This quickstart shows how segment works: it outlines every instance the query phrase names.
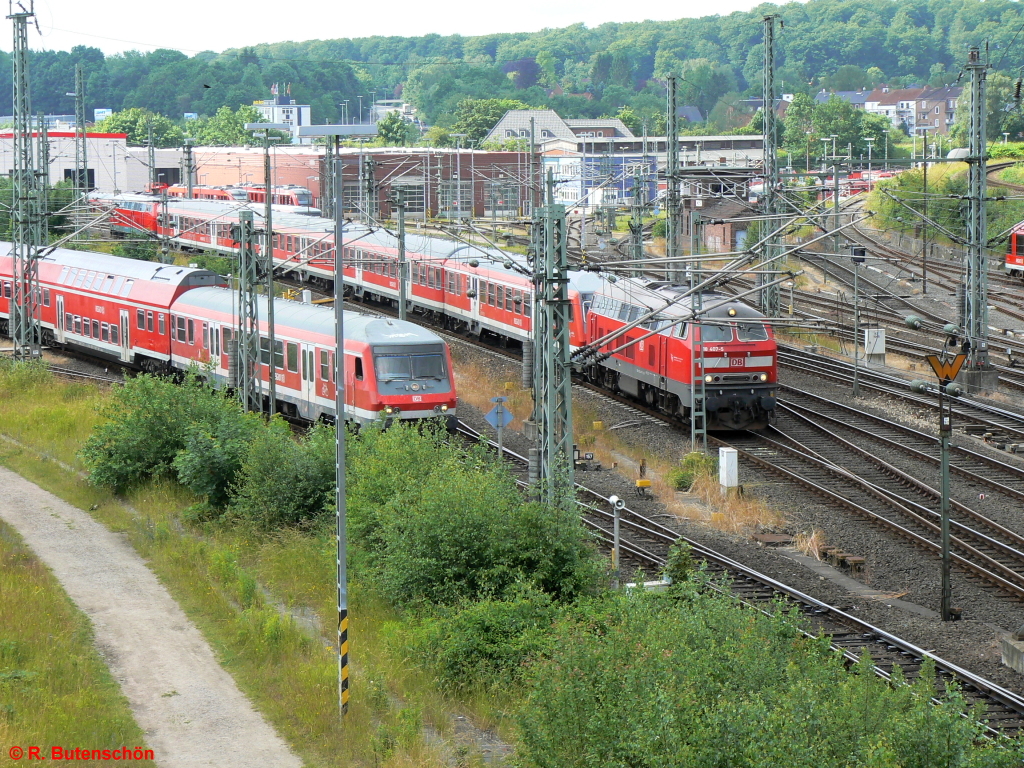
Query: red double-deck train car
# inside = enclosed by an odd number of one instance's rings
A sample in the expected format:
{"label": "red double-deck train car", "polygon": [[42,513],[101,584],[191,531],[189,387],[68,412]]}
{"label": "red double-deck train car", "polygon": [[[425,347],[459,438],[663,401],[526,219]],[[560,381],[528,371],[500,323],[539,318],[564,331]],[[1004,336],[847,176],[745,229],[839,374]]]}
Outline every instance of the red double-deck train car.
{"label": "red double-deck train car", "polygon": [[[694,374],[705,379],[696,397],[704,397],[709,429],[759,428],[773,417],[777,382],[775,342],[760,315],[745,304],[717,295],[704,296],[706,324],[688,324],[689,300],[679,301],[679,287],[636,278],[614,283],[595,273],[570,273],[569,298],[571,307],[570,342],[575,351],[593,344],[605,334],[662,306],[657,323],[665,325],[650,342],[619,343],[615,350],[604,350],[587,372],[591,379],[676,415],[688,418],[693,397]],[[524,257],[504,251],[473,246],[439,237],[411,235],[406,245],[408,309],[456,331],[498,337],[504,344],[532,339],[534,289]],[[315,217],[275,214],[273,260],[277,271],[329,291],[335,278],[334,221]],[[347,291],[359,298],[396,304],[399,299],[398,242],[385,230],[368,231],[361,225],[347,225],[341,263]],[[157,223],[156,214],[136,219],[152,223],[152,230],[183,245],[233,253],[237,245],[231,240],[231,226],[237,219],[237,210],[219,202],[182,201],[168,208],[168,221]],[[626,340],[639,339],[639,329],[627,333]]]}
{"label": "red double-deck train car", "polygon": [[[51,249],[39,262],[39,302],[43,342],[156,373],[187,369],[194,364],[212,365],[212,378],[218,385],[231,386],[229,350],[238,325],[237,297],[214,272],[67,249]],[[381,420],[412,420],[437,417],[455,418],[456,396],[448,347],[441,338],[416,324],[345,312],[346,420],[363,423]],[[335,417],[334,359],[335,339],[333,310],[276,298],[275,303],[275,345],[271,349],[266,321],[261,321],[261,377],[267,384],[274,375],[280,409],[289,415],[312,420]],[[13,287],[13,261],[8,243],[0,244],[0,332],[8,333]],[[267,318],[267,299],[259,297],[259,317]]]}

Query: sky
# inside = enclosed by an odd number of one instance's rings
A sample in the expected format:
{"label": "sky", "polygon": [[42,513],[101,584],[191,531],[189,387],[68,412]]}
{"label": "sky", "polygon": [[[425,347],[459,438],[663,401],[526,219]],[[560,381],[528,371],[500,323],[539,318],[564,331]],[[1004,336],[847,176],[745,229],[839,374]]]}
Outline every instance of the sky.
{"label": "sky", "polygon": [[[430,33],[476,35],[504,32],[527,32],[584,22],[589,28],[607,22],[663,20],[749,10],[759,4],[753,0],[721,0],[710,5],[692,0],[651,0],[635,6],[618,0],[590,0],[584,3],[554,3],[544,0],[517,0],[513,3],[485,3],[456,0],[429,3],[422,0],[392,0],[388,3],[303,0],[294,4],[260,0],[244,3],[237,0],[177,0],[173,3],[114,0],[34,0],[41,34],[31,28],[28,41],[31,49],[68,50],[77,44],[100,48],[108,55],[129,50],[177,49],[188,55],[207,50],[218,51],[261,43],[381,35],[418,36]],[[5,22],[6,32],[0,32],[0,49],[11,51],[11,22]]]}

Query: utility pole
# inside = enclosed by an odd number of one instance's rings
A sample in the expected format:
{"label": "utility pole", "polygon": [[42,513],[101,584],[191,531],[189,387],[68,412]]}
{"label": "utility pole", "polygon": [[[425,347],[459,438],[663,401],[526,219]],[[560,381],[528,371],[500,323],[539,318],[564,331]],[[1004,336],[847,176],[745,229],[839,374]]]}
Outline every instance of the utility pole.
{"label": "utility pole", "polygon": [[152,120],[150,117],[147,121],[147,155],[149,174],[149,192],[154,191],[157,181],[156,170],[155,149]]}
{"label": "utility pole", "polygon": [[28,11],[20,2],[16,13],[12,1],[8,18],[13,21],[14,35],[12,56],[14,111],[13,142],[14,159],[12,177],[12,215],[11,230],[13,265],[13,290],[9,316],[10,331],[15,359],[32,359],[40,356],[41,327],[38,309],[39,287],[38,263],[41,231],[37,170],[33,153],[27,28],[29,20],[34,18],[34,0],[28,0]]}
{"label": "utility pole", "polygon": [[680,198],[679,193],[679,147],[677,93],[677,77],[671,74],[668,78],[667,93],[666,138],[666,172],[667,186],[666,209],[666,241],[665,252],[670,268],[670,279],[674,282],[681,282],[683,278],[679,271],[679,265],[670,260],[679,257],[678,240]]}
{"label": "utility pole", "polygon": [[406,206],[404,190],[398,189],[394,193],[393,203],[397,211],[398,247],[399,319],[405,321],[407,317],[408,263],[406,259],[406,235],[405,222]]}
{"label": "utility pole", "polygon": [[258,257],[256,253],[256,237],[253,226],[253,214],[251,210],[244,209],[239,212],[239,223],[233,237],[238,243],[239,264],[238,273],[238,303],[239,311],[235,342],[236,348],[236,375],[234,381],[236,391],[243,406],[249,412],[261,413],[263,409],[260,369],[260,342],[257,286],[259,282]]}
{"label": "utility pole", "polygon": [[192,199],[194,195],[194,179],[195,173],[192,150],[195,140],[191,138],[186,138],[183,143],[184,159],[184,172],[186,179],[187,198]]}
{"label": "utility pole", "polygon": [[335,140],[329,136],[326,140],[323,170],[321,174],[321,194],[320,207],[325,218],[331,219],[335,217],[334,201],[335,196],[334,185],[334,146]]}
{"label": "utility pole", "polygon": [[363,184],[365,204],[364,213],[366,223],[369,224],[375,219],[379,218],[378,201],[378,194],[375,176],[376,163],[372,156],[364,156],[363,163]]}
{"label": "utility pole", "polygon": [[777,124],[774,108],[775,23],[779,18],[777,14],[764,15],[763,118],[764,148],[764,173],[761,205],[763,220],[766,230],[763,240],[758,278],[760,289],[760,309],[767,317],[778,317],[780,313],[779,285],[776,280],[778,249],[778,237],[774,234],[778,228],[778,211],[779,175],[777,157]]}
{"label": "utility pole", "polygon": [[263,277],[268,299],[268,342],[270,349],[269,376],[269,406],[268,413],[271,417],[277,412],[276,395],[276,335],[274,309],[275,286],[274,277],[273,186],[270,150],[271,142],[280,141],[279,137],[270,137],[270,130],[290,130],[289,126],[282,124],[258,123],[246,123],[245,128],[263,137],[264,153],[264,179],[265,193],[264,220],[264,237],[261,249]]}
{"label": "utility pole", "polygon": [[38,242],[41,246],[47,244],[48,238],[47,228],[49,185],[49,151],[50,147],[47,127],[44,114],[40,112],[37,117],[37,152],[36,157],[37,161],[36,172],[38,183],[37,189],[39,218],[38,223],[39,229]]}
{"label": "utility pole", "polygon": [[[701,291],[694,291],[691,298],[691,304],[694,320],[690,327],[694,340],[694,353],[691,368],[690,428],[691,434],[691,451],[706,452],[707,444],[706,413],[705,349],[703,343],[703,331],[699,319],[703,311],[703,295]],[[701,253],[702,231],[702,218],[698,212],[692,210],[690,223],[691,245],[691,257],[697,256]],[[690,288],[694,289],[702,282],[703,278],[698,261],[692,261],[691,266]]]}
{"label": "utility pole", "polygon": [[567,228],[564,205],[554,204],[553,177],[549,169],[547,179],[547,204],[536,210],[533,220],[532,246],[534,293],[533,333],[534,343],[533,412],[527,432],[535,438],[537,447],[530,449],[530,478],[540,499],[548,503],[558,503],[572,491],[574,480],[570,350],[569,331],[571,307],[568,292]]}
{"label": "utility pole", "polygon": [[967,231],[968,249],[965,260],[964,292],[961,308],[961,325],[965,338],[965,350],[969,371],[989,370],[987,288],[988,290],[986,211],[985,196],[987,191],[986,100],[986,80],[988,64],[982,61],[978,47],[971,47],[965,68],[970,78],[970,91],[968,179]]}
{"label": "utility pole", "polygon": [[535,118],[530,117],[530,139],[528,173],[528,186],[530,205],[529,215],[533,217],[538,206],[538,196],[540,192],[536,171]]}
{"label": "utility pole", "polygon": [[928,217],[928,210],[927,206],[928,198],[928,163],[926,154],[923,169],[923,186],[922,211],[922,294],[926,295],[928,286],[927,269],[927,261],[928,239],[927,231]]}
{"label": "utility pole", "polygon": [[631,208],[631,218],[629,226],[630,234],[630,258],[636,263],[631,273],[635,277],[640,277],[642,273],[641,263],[643,259],[643,217],[646,204],[646,196],[645,181],[639,172],[634,176],[633,193],[633,200]]}
{"label": "utility pole", "polygon": [[[86,209],[86,199],[90,188],[88,178],[87,143],[85,107],[84,72],[82,65],[78,63],[76,67],[75,84],[75,113],[76,117],[75,140],[75,176],[76,208],[81,215]],[[81,238],[83,234],[78,232],[78,216],[75,217],[76,240]]]}

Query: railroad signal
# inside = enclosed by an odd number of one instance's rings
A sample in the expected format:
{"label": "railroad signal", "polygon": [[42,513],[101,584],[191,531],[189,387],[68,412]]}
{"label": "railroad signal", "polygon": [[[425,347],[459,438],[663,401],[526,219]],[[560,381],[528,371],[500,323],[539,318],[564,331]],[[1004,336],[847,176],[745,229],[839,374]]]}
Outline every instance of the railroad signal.
{"label": "railroad signal", "polygon": [[942,359],[937,355],[925,355],[926,361],[930,364],[941,384],[945,384],[954,380],[959,373],[967,358],[966,354],[958,354],[951,360]]}

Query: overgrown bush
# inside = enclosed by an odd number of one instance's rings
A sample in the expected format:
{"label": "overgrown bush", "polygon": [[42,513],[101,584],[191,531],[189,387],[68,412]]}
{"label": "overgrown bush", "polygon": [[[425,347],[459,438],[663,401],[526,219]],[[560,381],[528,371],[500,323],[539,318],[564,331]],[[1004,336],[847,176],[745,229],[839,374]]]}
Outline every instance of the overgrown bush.
{"label": "overgrown bush", "polygon": [[575,511],[526,502],[505,469],[484,454],[445,443],[443,435],[398,425],[383,433],[361,435],[349,467],[352,484],[351,520],[358,543],[366,548],[370,565],[388,597],[401,604],[423,601],[445,605],[482,598],[499,599],[516,584],[526,582],[562,601],[591,590],[601,570]]}
{"label": "overgrown bush", "polygon": [[657,219],[652,226],[651,235],[654,238],[661,238],[666,237],[667,231],[667,223],[666,219]]}
{"label": "overgrown bush", "polygon": [[689,490],[698,477],[706,475],[712,475],[717,472],[717,458],[711,455],[695,451],[685,455],[681,461],[679,466],[670,471],[667,479],[670,485],[677,490],[684,491]]}
{"label": "overgrown bush", "polygon": [[[115,389],[100,413],[108,419],[94,430],[80,453],[92,483],[121,491],[142,480],[157,476],[179,477],[174,464],[181,452],[191,447],[201,452],[219,452],[218,467],[211,467],[205,475],[195,463],[182,459],[179,464],[187,485],[199,493],[213,492],[218,497],[233,479],[233,470],[240,462],[239,454],[244,447],[243,435],[254,429],[234,400],[204,383],[196,371],[188,373],[180,384],[145,374],[126,380],[124,386]],[[203,435],[209,436],[205,446]],[[234,456],[226,455],[233,449]]]}
{"label": "overgrown bush", "polygon": [[513,591],[505,600],[483,600],[454,608],[443,609],[424,621],[410,635],[411,650],[415,655],[431,664],[441,684],[448,690],[493,686],[504,687],[518,680],[525,664],[548,653],[555,639],[551,627],[564,609],[548,595],[525,585]]}
{"label": "overgrown bush", "polygon": [[549,657],[530,666],[527,677],[528,697],[518,716],[520,735],[517,754],[521,765],[553,767],[632,766],[751,768],[797,768],[827,765],[921,768],[936,766],[1019,766],[1021,746],[979,742],[982,727],[971,717],[963,719],[964,701],[953,691],[944,704],[934,706],[930,664],[925,663],[921,681],[909,686],[900,685],[898,670],[892,686],[874,676],[867,655],[852,675],[824,640],[806,640],[797,633],[798,617],[779,610],[773,618],[737,606],[731,599],[692,590],[686,610],[673,609],[673,602],[644,593],[608,597],[618,604],[618,619],[600,631],[569,616],[560,626]]}
{"label": "overgrown bush", "polygon": [[327,510],[334,508],[335,477],[335,435],[333,427],[316,425],[300,438],[294,438],[288,425],[279,419],[273,419],[267,427],[257,432],[240,467],[232,504],[232,512],[266,530],[312,522]]}

